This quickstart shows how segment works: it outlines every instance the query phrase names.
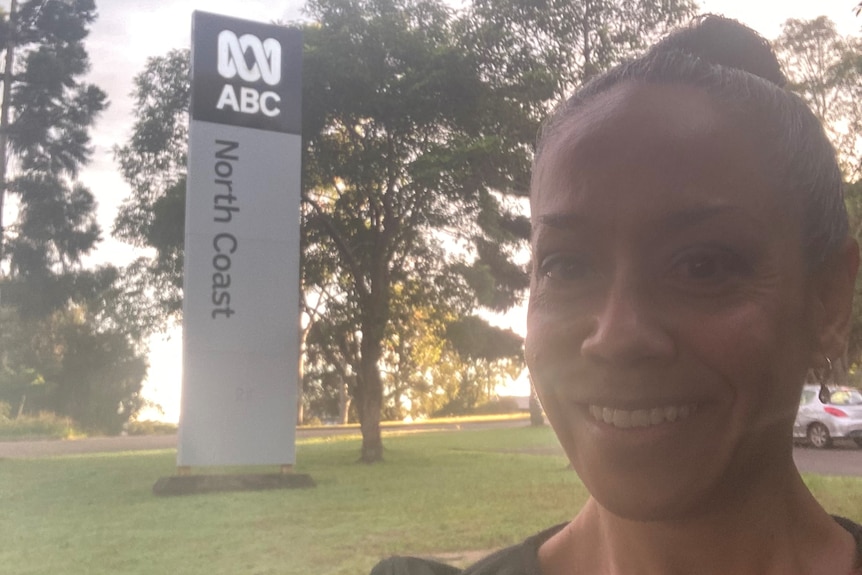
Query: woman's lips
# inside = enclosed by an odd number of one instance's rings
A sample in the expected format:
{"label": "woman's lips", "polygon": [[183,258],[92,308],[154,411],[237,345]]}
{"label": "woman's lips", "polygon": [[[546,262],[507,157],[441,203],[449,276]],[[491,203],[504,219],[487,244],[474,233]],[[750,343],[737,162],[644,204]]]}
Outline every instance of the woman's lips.
{"label": "woman's lips", "polygon": [[667,423],[671,423],[686,419],[696,412],[698,407],[696,403],[661,406],[645,409],[627,410],[591,404],[587,407],[594,420],[623,429],[658,426]]}

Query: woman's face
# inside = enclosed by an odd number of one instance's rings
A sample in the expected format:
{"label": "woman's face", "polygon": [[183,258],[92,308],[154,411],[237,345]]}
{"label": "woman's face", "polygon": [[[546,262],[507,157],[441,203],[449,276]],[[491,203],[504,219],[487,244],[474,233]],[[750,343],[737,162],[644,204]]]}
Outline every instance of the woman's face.
{"label": "woman's face", "polygon": [[803,373],[816,355],[811,331],[810,296],[802,248],[800,211],[791,197],[782,197],[767,178],[763,156],[754,141],[730,122],[705,92],[693,87],[625,83],[591,100],[572,115],[546,148],[536,168],[532,190],[533,266],[526,347],[529,370],[549,419],[576,471],[599,503],[621,516],[644,520],[677,517],[732,501],[760,473],[778,465],[792,465],[790,436]]}

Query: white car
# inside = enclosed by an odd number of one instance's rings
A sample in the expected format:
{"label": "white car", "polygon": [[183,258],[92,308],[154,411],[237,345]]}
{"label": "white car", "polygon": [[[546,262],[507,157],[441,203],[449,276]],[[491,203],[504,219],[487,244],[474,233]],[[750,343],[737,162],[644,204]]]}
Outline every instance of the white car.
{"label": "white car", "polygon": [[836,386],[829,386],[830,397],[827,403],[822,403],[819,397],[820,385],[804,385],[799,408],[794,425],[794,438],[805,438],[814,448],[828,448],[834,438],[852,438],[858,446],[862,447],[862,392],[855,388]]}

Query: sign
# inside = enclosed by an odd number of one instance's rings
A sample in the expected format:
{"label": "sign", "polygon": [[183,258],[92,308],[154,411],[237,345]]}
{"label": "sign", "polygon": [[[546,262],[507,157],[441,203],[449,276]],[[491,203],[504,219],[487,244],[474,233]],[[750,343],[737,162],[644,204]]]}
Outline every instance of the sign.
{"label": "sign", "polygon": [[301,38],[299,30],[197,12],[193,13],[192,86],[185,233],[183,384],[178,451],[178,466],[287,465],[294,464],[299,342],[299,261],[301,117]]}

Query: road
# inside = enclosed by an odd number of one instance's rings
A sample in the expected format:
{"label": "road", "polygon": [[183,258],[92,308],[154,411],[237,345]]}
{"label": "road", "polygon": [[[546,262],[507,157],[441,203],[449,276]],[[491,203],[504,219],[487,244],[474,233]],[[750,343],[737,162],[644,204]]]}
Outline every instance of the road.
{"label": "road", "polygon": [[[85,438],[70,440],[48,440],[0,442],[0,459],[35,458],[92,453],[155,450],[177,448],[177,435],[153,435],[151,436],[129,436]],[[527,418],[465,423],[434,423],[400,424],[396,426],[383,425],[384,438],[387,433],[409,433],[431,431],[451,431],[463,429],[489,429],[509,427],[526,424]],[[339,435],[360,434],[359,427],[326,426],[311,428],[301,428],[297,430],[297,438],[316,437],[325,437]]]}
{"label": "road", "polygon": [[[0,442],[0,459],[19,458],[36,458],[75,454],[170,449],[176,447],[177,439],[175,435],[163,436],[135,436],[92,438],[72,440],[57,440]],[[862,450],[850,442],[836,442],[835,448],[825,450],[819,450],[803,446],[794,447],[794,458],[799,469],[804,472],[826,475],[855,476],[862,477]],[[479,422],[401,425],[396,428],[384,428],[384,434],[394,431],[402,433],[467,429],[489,429],[525,425],[525,419]],[[357,428],[345,428],[333,426],[298,430],[297,438],[328,436],[359,433]]]}

